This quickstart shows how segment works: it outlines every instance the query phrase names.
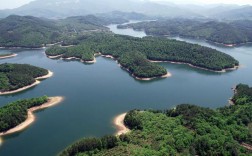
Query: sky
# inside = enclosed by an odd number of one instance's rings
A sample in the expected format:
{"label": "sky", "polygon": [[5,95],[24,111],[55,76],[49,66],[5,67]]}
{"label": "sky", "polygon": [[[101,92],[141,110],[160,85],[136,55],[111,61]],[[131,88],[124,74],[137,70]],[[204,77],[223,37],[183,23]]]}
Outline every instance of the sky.
{"label": "sky", "polygon": [[[153,1],[166,1],[176,3],[188,4],[189,3],[198,3],[213,4],[218,3],[231,4],[235,4],[244,5],[248,4],[252,5],[252,0],[150,0]],[[28,3],[34,0],[0,0],[0,9],[9,9],[16,8],[23,5]]]}

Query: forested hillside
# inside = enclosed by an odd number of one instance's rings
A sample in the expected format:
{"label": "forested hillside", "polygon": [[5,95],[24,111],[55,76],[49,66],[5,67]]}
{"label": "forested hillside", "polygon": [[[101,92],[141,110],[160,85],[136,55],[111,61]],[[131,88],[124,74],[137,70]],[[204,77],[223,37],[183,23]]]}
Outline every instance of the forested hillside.
{"label": "forested hillside", "polygon": [[144,22],[125,25],[119,25],[118,28],[127,28],[129,27],[138,30],[144,30],[148,35],[177,36],[195,38],[202,38],[212,42],[215,42],[223,44],[240,44],[250,42],[252,42],[252,21],[249,20],[228,22],[208,21],[204,21],[185,19],[171,19],[169,20],[161,20],[148,22]]}
{"label": "forested hillside", "polygon": [[0,108],[0,133],[8,130],[15,127],[26,120],[27,116],[27,110],[30,108],[37,106],[39,106],[47,102],[48,101],[48,97],[47,96],[43,96],[43,97],[29,99],[21,100],[16,101],[8,104],[3,107]]}
{"label": "forested hillside", "polygon": [[[232,106],[227,106],[214,110],[193,105],[185,104],[179,105],[175,108],[162,111],[155,111],[151,110],[147,111],[141,111],[135,110],[128,112],[123,122],[132,130],[129,133],[121,135],[117,138],[110,139],[110,146],[104,146],[102,139],[84,139],[77,142],[65,149],[60,155],[65,156],[76,155],[85,156],[89,155],[98,156],[126,156],[131,155],[135,156],[144,155],[153,155],[157,156],[168,155],[242,155],[252,155],[252,150],[243,145],[252,145],[252,133],[251,129],[252,119],[252,105],[251,101],[247,101],[241,104],[239,102]],[[236,99],[243,101],[244,97],[252,98],[251,95],[252,88],[250,88],[246,85],[238,85],[237,88]]]}
{"label": "forested hillside", "polygon": [[43,76],[48,74],[48,70],[41,68],[33,66],[26,64],[12,64],[6,63],[0,65],[0,92],[12,91],[18,89],[32,84],[36,81],[35,78]]}
{"label": "forested hillside", "polygon": [[33,48],[42,47],[42,44],[58,42],[59,40],[60,30],[56,27],[54,22],[52,21],[37,18],[29,16],[22,17],[20,16],[12,15],[4,19],[0,20],[0,46],[3,47],[26,47]]}
{"label": "forested hillside", "polygon": [[86,33],[90,31],[100,31],[106,30],[108,29],[102,25],[110,24],[111,21],[107,20],[103,20],[94,16],[90,16],[70,17],[65,19],[57,20],[52,20],[41,18],[34,17],[30,16],[22,16],[12,15],[8,17],[0,20],[0,47],[16,47],[35,48],[39,48],[45,46],[47,44],[51,44],[67,40]]}
{"label": "forested hillside", "polygon": [[167,73],[164,68],[156,64],[150,62],[147,60],[164,61],[168,61],[188,63],[195,66],[211,70],[217,71],[221,71],[225,69],[232,68],[240,63],[236,60],[230,56],[213,49],[194,44],[173,40],[169,40],[164,38],[152,37],[138,38],[127,36],[109,34],[103,33],[104,34],[96,33],[97,34],[87,35],[82,37],[75,41],[78,45],[77,46],[67,47],[54,46],[46,50],[46,54],[49,56],[55,56],[60,55],[64,58],[74,57],[85,60],[90,60],[94,58],[94,54],[98,52],[104,55],[111,55],[124,67],[128,69],[134,75],[141,78],[157,77],[158,76],[164,75]]}

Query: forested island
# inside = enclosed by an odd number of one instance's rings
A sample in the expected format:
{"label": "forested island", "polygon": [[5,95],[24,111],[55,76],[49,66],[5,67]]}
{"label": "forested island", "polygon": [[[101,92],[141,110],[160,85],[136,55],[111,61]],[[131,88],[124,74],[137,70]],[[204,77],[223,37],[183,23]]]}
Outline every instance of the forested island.
{"label": "forested island", "polygon": [[0,108],[0,136],[6,135],[17,132],[22,130],[31,124],[35,119],[33,112],[42,109],[52,106],[62,101],[64,97],[51,97],[43,96],[41,97],[28,99],[20,100],[10,103]]}
{"label": "forested island", "polygon": [[39,83],[38,79],[45,79],[51,76],[52,76],[52,72],[49,71],[45,69],[26,64],[14,64],[6,63],[4,64],[0,64],[0,95],[10,94],[18,92],[24,90],[33,86]]}
{"label": "forested island", "polygon": [[200,38],[209,41],[230,46],[238,45],[247,43],[252,42],[252,20],[240,20],[229,22],[231,21],[222,22],[216,21],[202,20],[180,19],[169,19],[167,20],[161,20],[146,22],[135,23],[123,25],[118,25],[118,28],[124,29],[125,28],[132,28],[135,30],[144,30],[148,35],[167,36],[177,36],[189,38]]}
{"label": "forested island", "polygon": [[252,89],[247,85],[241,84],[236,87],[236,92],[233,98],[235,105],[222,107],[215,110],[194,105],[186,104],[179,105],[175,108],[161,111],[162,110],[148,110],[144,111],[134,110],[128,112],[124,120],[124,124],[132,131],[128,133],[123,134],[118,137],[114,136],[107,136],[100,138],[88,138],[82,139],[68,147],[59,154],[62,156],[76,155],[85,156],[91,155],[96,156],[119,156],[133,155],[137,156],[142,155],[197,155],[252,155],[252,149]]}
{"label": "forested island", "polygon": [[74,46],[67,47],[57,46],[50,47],[46,51],[47,56],[54,58],[56,57],[61,58],[75,58],[80,59],[84,61],[90,61],[94,60],[94,55],[99,53],[105,56],[109,56],[117,60],[120,65],[128,70],[133,76],[141,79],[161,77],[162,76],[167,75],[166,69],[159,65],[150,61],[160,61],[178,63],[184,63],[204,69],[213,71],[222,72],[226,70],[236,68],[240,63],[232,57],[226,54],[213,49],[195,44],[192,44],[180,41],[157,37],[149,37],[139,38],[108,33],[96,33],[94,34],[85,35],[78,39],[79,44]]}

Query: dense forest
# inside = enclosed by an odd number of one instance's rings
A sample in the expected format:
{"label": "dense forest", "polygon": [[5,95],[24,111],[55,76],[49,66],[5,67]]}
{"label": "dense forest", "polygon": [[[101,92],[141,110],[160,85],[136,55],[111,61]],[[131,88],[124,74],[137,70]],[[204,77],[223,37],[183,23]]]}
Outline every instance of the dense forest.
{"label": "dense forest", "polygon": [[38,77],[40,77],[48,74],[48,70],[30,65],[26,64],[12,64],[6,63],[0,65],[0,92],[3,92],[15,90],[26,86],[30,85],[36,81],[35,79]]}
{"label": "dense forest", "polygon": [[252,106],[251,97],[252,88],[242,84],[237,86],[237,88],[235,96],[237,101],[244,101],[243,98],[247,97],[251,99],[241,103],[235,103],[235,105],[227,106],[214,110],[197,106],[196,105],[184,104],[179,105],[175,108],[162,111],[158,110],[158,111],[151,110],[143,111],[133,110],[127,113],[124,122],[127,127],[131,129],[131,132],[109,140],[113,146],[103,146],[102,139],[93,138],[91,139],[83,139],[66,148],[60,155],[65,156],[75,155],[82,156],[86,156],[90,155],[97,156],[117,156],[132,155],[136,156],[143,155],[154,155],[158,156],[167,155],[232,155],[251,155],[252,151],[245,147],[244,145],[248,146],[252,144]]}
{"label": "dense forest", "polygon": [[224,69],[232,68],[235,66],[239,65],[239,62],[232,57],[228,55],[211,48],[201,46],[196,44],[192,44],[184,42],[173,40],[169,40],[164,38],[154,37],[137,38],[128,36],[109,34],[111,33],[97,33],[93,34],[85,35],[78,39],[78,45],[69,47],[54,46],[46,50],[46,54],[49,56],[53,56],[62,55],[63,58],[74,57],[86,60],[90,60],[94,58],[94,54],[98,52],[104,55],[112,55],[121,65],[129,70],[133,74],[138,77],[143,78],[155,77],[167,74],[164,68],[156,64],[149,62],[149,60],[162,61],[168,61],[188,63],[195,66],[211,70],[217,71],[221,71]]}
{"label": "dense forest", "polygon": [[118,28],[126,28],[130,27],[136,30],[144,30],[148,35],[169,36],[177,36],[193,38],[202,38],[212,42],[215,42],[223,44],[240,44],[250,42],[252,42],[252,21],[248,20],[243,20],[228,22],[208,21],[202,20],[204,21],[185,19],[171,19],[167,20],[161,20],[146,22],[136,23],[124,25],[119,25]]}
{"label": "dense forest", "polygon": [[88,32],[99,31],[108,31],[108,29],[104,26],[113,23],[122,23],[127,21],[121,20],[110,17],[102,19],[92,15],[84,16],[69,17],[64,19],[54,20],[29,16],[22,16],[12,15],[0,20],[0,47],[18,47],[35,48],[39,48],[45,46],[47,44],[51,44],[67,40],[71,40]]}
{"label": "dense forest", "polygon": [[0,108],[0,133],[8,130],[15,127],[26,120],[27,116],[27,110],[30,108],[37,106],[39,106],[47,102],[48,101],[48,97],[47,96],[43,96],[43,97],[29,99],[21,100],[16,101],[8,104],[3,107]]}

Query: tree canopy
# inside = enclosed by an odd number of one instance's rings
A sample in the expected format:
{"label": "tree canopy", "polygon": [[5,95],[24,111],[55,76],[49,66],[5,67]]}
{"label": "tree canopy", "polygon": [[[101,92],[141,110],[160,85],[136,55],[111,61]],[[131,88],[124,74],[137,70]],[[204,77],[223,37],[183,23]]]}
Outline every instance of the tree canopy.
{"label": "tree canopy", "polygon": [[26,64],[14,64],[7,63],[3,64],[0,64],[0,91],[3,92],[15,90],[26,86],[30,85],[36,81],[35,79],[38,77],[40,77],[48,74],[48,70],[30,65]]}
{"label": "tree canopy", "polygon": [[19,100],[8,104],[0,108],[0,132],[4,132],[10,129],[15,127],[26,120],[27,116],[27,110],[30,108],[37,106],[39,106],[47,102],[48,101],[48,97],[47,96],[43,96],[43,97],[29,99]]}

